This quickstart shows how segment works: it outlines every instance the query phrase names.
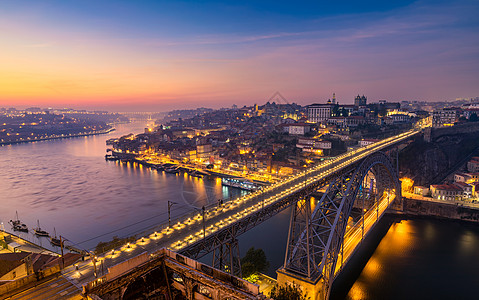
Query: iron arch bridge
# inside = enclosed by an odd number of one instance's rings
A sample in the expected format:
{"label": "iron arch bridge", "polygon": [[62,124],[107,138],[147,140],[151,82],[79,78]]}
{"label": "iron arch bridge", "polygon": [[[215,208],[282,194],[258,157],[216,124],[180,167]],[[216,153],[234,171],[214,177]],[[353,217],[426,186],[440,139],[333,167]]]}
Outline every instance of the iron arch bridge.
{"label": "iron arch bridge", "polygon": [[313,299],[327,299],[334,279],[364,237],[380,218],[387,208],[402,209],[401,186],[397,172],[388,156],[382,152],[376,152],[364,159],[358,165],[344,170],[331,180],[326,191],[316,205],[310,203],[306,198],[299,200],[292,210],[284,267],[278,272],[285,274],[290,278],[297,278],[315,288],[308,289]]}
{"label": "iron arch bridge", "polygon": [[[214,251],[213,265],[220,269],[226,269],[234,275],[241,276],[237,242],[237,236],[254,227],[290,206],[293,205],[284,269],[288,273],[310,281],[322,280],[327,284],[324,289],[327,293],[337,271],[337,266],[342,267],[355,247],[373,225],[372,220],[377,221],[384,211],[391,205],[400,210],[402,209],[400,184],[397,173],[387,153],[377,151],[326,176],[307,182],[307,178],[301,178],[299,182],[303,187],[279,200],[263,207],[257,211],[196,243],[184,248],[178,252],[193,258],[197,258]],[[310,195],[325,186],[329,187],[313,210],[309,201]],[[348,242],[348,247],[343,247],[344,241]],[[360,232],[360,239],[354,240]],[[336,265],[339,257],[340,264]]]}

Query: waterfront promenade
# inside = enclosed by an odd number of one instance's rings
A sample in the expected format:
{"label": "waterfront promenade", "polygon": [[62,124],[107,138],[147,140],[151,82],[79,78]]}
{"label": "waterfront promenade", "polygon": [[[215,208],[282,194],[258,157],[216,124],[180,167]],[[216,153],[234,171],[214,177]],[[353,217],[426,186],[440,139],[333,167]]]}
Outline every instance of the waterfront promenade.
{"label": "waterfront promenade", "polygon": [[115,128],[113,127],[108,129],[81,133],[75,134],[70,134],[52,135],[45,137],[39,138],[35,138],[31,139],[31,138],[17,140],[5,142],[0,142],[0,146],[7,145],[36,142],[42,141],[53,140],[70,138],[81,137],[91,136],[94,135],[107,134],[115,130]]}

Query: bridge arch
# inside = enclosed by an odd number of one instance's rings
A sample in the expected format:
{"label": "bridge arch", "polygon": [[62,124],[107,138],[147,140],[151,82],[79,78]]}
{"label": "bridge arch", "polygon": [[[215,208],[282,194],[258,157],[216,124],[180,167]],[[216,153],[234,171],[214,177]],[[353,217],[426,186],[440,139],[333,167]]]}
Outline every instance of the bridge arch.
{"label": "bridge arch", "polygon": [[401,187],[397,172],[388,156],[381,152],[375,152],[364,159],[354,168],[344,170],[336,177],[330,180],[329,185],[327,189],[312,212],[311,204],[305,199],[301,200],[294,206],[291,218],[290,229],[284,267],[284,271],[311,282],[321,282],[320,295],[315,295],[316,299],[327,298],[333,281],[338,270],[337,263],[340,262],[340,268],[350,255],[342,253],[347,249],[344,244],[345,235],[353,232],[356,236],[358,230],[362,230],[361,240],[364,236],[365,222],[376,214],[376,222],[379,218],[379,211],[383,212],[396,199],[397,205],[401,207]]}

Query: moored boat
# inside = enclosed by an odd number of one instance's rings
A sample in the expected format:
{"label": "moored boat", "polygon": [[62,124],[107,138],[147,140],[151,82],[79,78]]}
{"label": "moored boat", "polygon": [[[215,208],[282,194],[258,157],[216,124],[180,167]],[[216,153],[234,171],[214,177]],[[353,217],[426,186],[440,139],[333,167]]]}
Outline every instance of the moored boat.
{"label": "moored boat", "polygon": [[17,231],[28,232],[28,227],[23,223],[19,220],[18,216],[18,212],[16,210],[16,218],[17,219],[8,221],[10,222],[12,226],[14,231]]}
{"label": "moored boat", "polygon": [[41,229],[40,225],[39,224],[39,220],[37,220],[37,228],[35,228],[33,229],[36,235],[39,236],[43,236],[48,237],[49,235],[49,233]]}
{"label": "moored boat", "polygon": [[172,168],[165,168],[164,171],[168,173],[175,173],[173,174],[179,173],[179,168],[175,167],[170,167]]}
{"label": "moored boat", "polygon": [[258,189],[258,185],[253,182],[253,181],[243,178],[222,178],[222,185],[233,187],[245,190],[252,191]]}
{"label": "moored boat", "polygon": [[57,238],[56,234],[56,230],[54,227],[54,237],[50,237],[50,241],[52,245],[57,246],[61,246],[61,238]]}

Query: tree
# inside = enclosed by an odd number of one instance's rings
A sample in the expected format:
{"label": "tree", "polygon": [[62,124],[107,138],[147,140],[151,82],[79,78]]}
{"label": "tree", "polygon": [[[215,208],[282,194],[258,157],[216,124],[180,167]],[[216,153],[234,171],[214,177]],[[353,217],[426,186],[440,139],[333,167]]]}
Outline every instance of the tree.
{"label": "tree", "polygon": [[267,271],[269,267],[269,263],[263,250],[261,249],[256,249],[252,246],[247,252],[245,256],[241,260],[241,264],[243,277],[247,278],[248,277],[253,274]]}
{"label": "tree", "polygon": [[286,284],[287,285],[281,285],[275,284],[272,289],[269,297],[275,300],[306,300],[310,299],[310,297],[306,297],[306,292],[304,295],[301,290],[298,286]]}
{"label": "tree", "polygon": [[472,113],[469,118],[469,122],[475,122],[479,121],[479,118],[476,113]]}

